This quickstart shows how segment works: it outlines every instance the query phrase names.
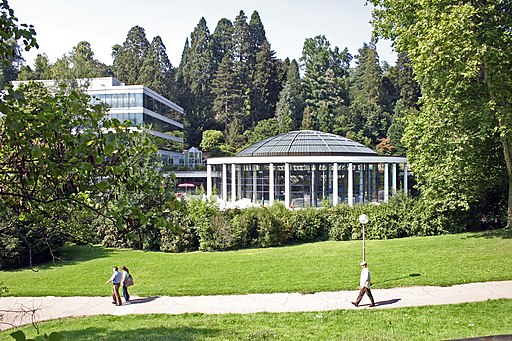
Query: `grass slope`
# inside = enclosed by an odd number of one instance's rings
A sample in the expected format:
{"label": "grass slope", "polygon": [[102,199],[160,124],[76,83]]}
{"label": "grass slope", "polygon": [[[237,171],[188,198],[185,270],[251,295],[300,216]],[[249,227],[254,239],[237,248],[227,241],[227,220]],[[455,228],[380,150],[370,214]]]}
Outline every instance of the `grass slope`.
{"label": "grass slope", "polygon": [[[512,300],[496,300],[483,302],[444,306],[435,306],[377,310],[372,309],[310,313],[264,313],[241,315],[214,315],[196,314],[174,315],[156,315],[100,316],[83,318],[55,320],[40,324],[40,334],[56,331],[61,332],[67,340],[257,340],[436,340],[495,335],[512,334]],[[21,329],[30,337],[35,337],[36,333],[33,327],[27,326]],[[7,335],[13,330],[0,333],[0,340],[13,340]]]}
{"label": "grass slope", "polygon": [[[112,265],[125,265],[130,269],[135,281],[131,294],[141,296],[164,295],[206,295],[251,293],[332,291],[356,288],[358,284],[361,255],[361,241],[341,242],[323,242],[265,249],[252,249],[229,252],[206,253],[202,252],[175,254],[81,246],[69,246],[64,248],[63,261],[39,266],[35,272],[31,269],[24,269],[0,272],[0,281],[8,287],[10,296],[108,296],[111,288],[102,284],[110,277]],[[496,230],[489,232],[383,240],[371,240],[367,242],[366,253],[375,288],[423,285],[434,285],[445,286],[463,283],[512,279],[512,233],[508,230]]]}

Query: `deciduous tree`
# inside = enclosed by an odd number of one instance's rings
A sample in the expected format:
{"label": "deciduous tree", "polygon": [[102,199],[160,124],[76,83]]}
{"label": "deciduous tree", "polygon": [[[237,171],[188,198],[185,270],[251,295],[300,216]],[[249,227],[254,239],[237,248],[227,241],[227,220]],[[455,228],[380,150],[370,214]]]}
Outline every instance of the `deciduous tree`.
{"label": "deciduous tree", "polygon": [[[422,90],[422,105],[420,115],[412,117],[406,128],[405,137],[408,150],[408,157],[421,189],[425,196],[442,207],[467,209],[471,203],[482,197],[482,193],[505,183],[508,188],[508,212],[507,227],[512,229],[512,71],[512,2],[500,0],[450,1],[441,2],[402,0],[374,0],[374,26],[379,34],[392,39],[398,50],[408,52],[414,72]],[[497,146],[501,146],[501,153],[497,153]],[[501,182],[506,174],[508,181]]]}

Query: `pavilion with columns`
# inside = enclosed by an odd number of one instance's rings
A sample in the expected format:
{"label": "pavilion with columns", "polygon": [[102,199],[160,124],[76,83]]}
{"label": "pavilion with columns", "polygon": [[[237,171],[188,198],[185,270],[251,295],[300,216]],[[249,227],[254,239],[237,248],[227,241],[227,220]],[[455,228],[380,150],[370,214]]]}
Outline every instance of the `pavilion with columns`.
{"label": "pavilion with columns", "polygon": [[357,142],[338,135],[309,130],[299,130],[290,132],[262,140],[244,149],[235,156],[230,157],[208,158],[207,163],[207,197],[216,194],[225,207],[240,207],[258,205],[271,205],[278,200],[288,208],[319,207],[327,203],[334,205],[345,203],[351,206],[358,203],[378,203],[388,201],[389,197],[401,191],[408,193],[408,166],[406,157],[383,156]]}

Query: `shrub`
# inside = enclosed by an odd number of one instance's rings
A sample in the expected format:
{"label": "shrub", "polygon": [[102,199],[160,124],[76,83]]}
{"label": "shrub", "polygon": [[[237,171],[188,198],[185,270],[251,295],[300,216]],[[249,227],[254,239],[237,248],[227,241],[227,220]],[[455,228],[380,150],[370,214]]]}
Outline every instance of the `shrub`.
{"label": "shrub", "polygon": [[285,241],[284,237],[282,233],[282,224],[267,208],[263,207],[258,209],[257,214],[257,228],[258,236],[256,241],[256,245],[260,247],[268,247],[280,245]]}
{"label": "shrub", "polygon": [[171,223],[171,227],[164,227],[160,229],[160,249],[161,251],[178,253],[181,252],[197,251],[199,247],[199,241],[196,228],[189,213],[189,208],[185,203],[177,209],[171,213],[168,219]]}
{"label": "shrub", "polygon": [[295,232],[295,237],[297,241],[312,241],[326,239],[328,234],[327,223],[324,213],[322,209],[310,208],[295,211],[292,215],[292,222],[294,226]]}
{"label": "shrub", "polygon": [[346,240],[350,240],[352,237],[353,229],[355,224],[354,217],[353,208],[352,208],[346,204],[342,204],[328,209],[327,216],[328,232],[328,236],[330,240],[335,240],[339,241]]}
{"label": "shrub", "polygon": [[279,221],[281,232],[280,231],[282,243],[288,243],[294,240],[295,236],[295,230],[294,221],[292,217],[295,211],[291,211],[285,207],[282,203],[277,202],[268,208],[268,209],[275,219]]}

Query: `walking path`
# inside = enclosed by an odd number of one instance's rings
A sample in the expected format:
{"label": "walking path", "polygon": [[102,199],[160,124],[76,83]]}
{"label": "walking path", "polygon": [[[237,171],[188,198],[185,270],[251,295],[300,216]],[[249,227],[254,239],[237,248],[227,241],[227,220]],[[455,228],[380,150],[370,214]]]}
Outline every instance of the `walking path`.
{"label": "walking path", "polygon": [[[263,312],[299,312],[350,309],[378,309],[473,302],[504,298],[512,299],[512,281],[494,282],[474,283],[442,287],[427,286],[371,290],[377,306],[370,308],[366,295],[359,307],[355,307],[350,303],[356,299],[358,291],[319,292],[312,294],[288,293],[204,296],[188,296],[178,297],[158,296],[143,298],[135,297],[122,306],[116,306],[111,303],[111,297],[0,297],[0,310],[36,310],[34,319],[40,321],[65,317],[98,315],[102,314],[121,315],[158,313],[175,314],[192,313],[223,314],[230,313],[241,314]],[[7,313],[0,320],[0,330],[33,322],[31,314],[19,314]]]}

